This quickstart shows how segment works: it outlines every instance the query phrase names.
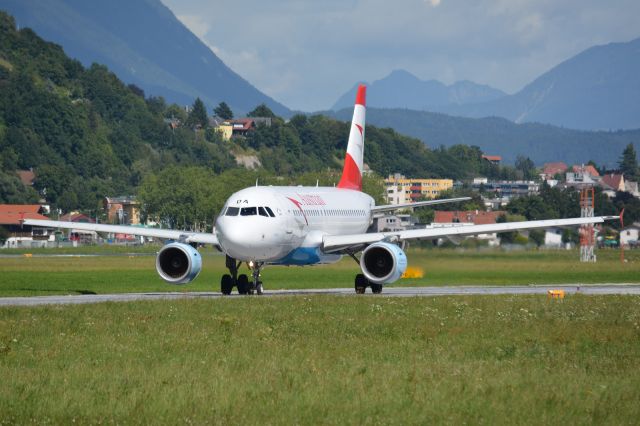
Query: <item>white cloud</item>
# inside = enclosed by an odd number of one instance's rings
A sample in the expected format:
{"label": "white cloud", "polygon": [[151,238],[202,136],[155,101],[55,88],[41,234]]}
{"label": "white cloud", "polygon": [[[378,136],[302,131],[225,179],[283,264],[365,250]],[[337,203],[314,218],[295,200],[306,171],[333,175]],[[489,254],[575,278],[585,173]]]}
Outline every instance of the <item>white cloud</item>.
{"label": "white cloud", "polygon": [[488,84],[509,92],[517,91],[543,72],[594,44],[628,40],[640,36],[636,20],[640,13],[640,2],[636,0],[616,0],[609,2],[598,0],[478,0],[442,4],[442,0],[327,0],[321,2],[293,0],[247,0],[240,2],[233,0],[161,0],[230,67],[257,87],[293,109],[312,110],[325,109],[357,81],[381,79],[394,69],[403,68],[424,79],[439,79],[448,83],[462,78]]}

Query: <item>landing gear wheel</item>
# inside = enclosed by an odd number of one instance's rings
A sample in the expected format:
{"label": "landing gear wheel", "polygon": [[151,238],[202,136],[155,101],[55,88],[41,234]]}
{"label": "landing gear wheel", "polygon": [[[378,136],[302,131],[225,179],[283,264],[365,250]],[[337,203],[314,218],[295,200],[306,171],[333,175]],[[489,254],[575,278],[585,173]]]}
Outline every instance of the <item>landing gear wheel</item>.
{"label": "landing gear wheel", "polygon": [[247,275],[243,274],[242,274],[238,276],[237,283],[238,294],[245,295],[249,293],[249,291],[250,287]]}
{"label": "landing gear wheel", "polygon": [[221,279],[221,293],[224,295],[230,295],[233,287],[233,280],[230,274],[224,274]]}
{"label": "landing gear wheel", "polygon": [[365,294],[366,288],[368,285],[368,281],[364,275],[362,274],[357,274],[355,278],[355,288],[356,294]]}
{"label": "landing gear wheel", "polygon": [[256,291],[257,295],[262,295],[263,293],[263,286],[262,282],[258,282],[258,283],[256,287]]}
{"label": "landing gear wheel", "polygon": [[370,285],[373,293],[376,294],[381,294],[382,292],[383,285],[381,284],[372,284]]}

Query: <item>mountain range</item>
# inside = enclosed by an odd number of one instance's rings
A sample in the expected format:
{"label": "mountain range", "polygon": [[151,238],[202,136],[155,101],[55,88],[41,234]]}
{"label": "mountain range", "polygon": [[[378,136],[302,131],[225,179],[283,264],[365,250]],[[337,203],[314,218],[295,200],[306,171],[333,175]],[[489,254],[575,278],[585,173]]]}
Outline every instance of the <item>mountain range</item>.
{"label": "mountain range", "polygon": [[200,97],[210,109],[224,100],[238,114],[252,110],[258,105],[264,103],[277,114],[285,116],[291,115],[289,109],[261,92],[229,68],[199,39],[176,18],[173,13],[158,0],[120,0],[98,1],[74,0],[0,0],[0,9],[5,10],[14,16],[19,27],[30,27],[45,39],[60,44],[68,55],[79,60],[87,67],[95,62],[106,65],[128,84],[134,84],[144,90],[148,95],[163,96],[169,101],[184,105],[191,105],[196,97]]}
{"label": "mountain range", "polygon": [[[449,115],[478,118],[495,116],[506,118],[516,123],[535,122],[582,130],[640,129],[640,38],[631,41],[592,47],[550,69],[515,94],[507,95],[499,90],[469,82],[459,82],[449,87],[435,80],[423,81],[405,71],[396,71],[385,78],[371,83],[371,106],[382,108],[403,108],[444,113]],[[332,110],[338,110],[346,106],[345,102],[352,97],[353,89],[338,99]]]}
{"label": "mountain range", "polygon": [[[624,143],[634,142],[640,149],[640,132],[608,130],[640,128],[640,44],[640,38],[627,43],[615,43],[591,48],[551,69],[515,94],[508,95],[497,89],[467,81],[458,82],[448,86],[434,80],[423,81],[403,70],[396,70],[386,77],[370,84],[368,92],[369,123],[390,128],[418,138],[431,147],[465,144],[480,146],[485,152],[503,156],[511,164],[519,154],[529,156],[537,163],[559,160],[574,163],[594,160],[600,164],[615,166]],[[158,0],[114,0],[107,2],[88,2],[81,0],[0,0],[0,8],[14,13],[19,27],[31,27],[45,38],[61,45],[68,54],[87,65],[93,62],[105,64],[126,83],[132,83],[144,89],[147,95],[163,96],[169,101],[188,106],[198,96],[211,108],[221,101],[227,102],[238,116],[265,102],[278,116],[289,117],[293,114],[287,107],[266,96],[229,68]],[[348,121],[356,87],[339,99],[327,114]],[[596,132],[571,131],[566,128],[589,130],[605,130]]]}
{"label": "mountain range", "polygon": [[365,84],[369,86],[367,103],[369,107],[386,108],[402,108],[416,110],[426,110],[453,105],[470,104],[490,101],[504,97],[505,93],[489,86],[476,84],[470,81],[460,81],[448,86],[436,80],[423,81],[405,70],[395,70],[386,77],[371,83],[359,82],[342,96],[338,100],[331,108],[336,111],[350,106],[355,98],[356,91],[359,84]]}
{"label": "mountain range", "polygon": [[507,118],[517,123],[528,122],[539,122],[577,129],[600,130],[632,129],[640,127],[640,38],[627,42],[592,47],[565,61],[540,76],[517,93],[488,102],[474,105],[469,104],[444,108],[439,111],[451,114],[472,117],[498,116]]}

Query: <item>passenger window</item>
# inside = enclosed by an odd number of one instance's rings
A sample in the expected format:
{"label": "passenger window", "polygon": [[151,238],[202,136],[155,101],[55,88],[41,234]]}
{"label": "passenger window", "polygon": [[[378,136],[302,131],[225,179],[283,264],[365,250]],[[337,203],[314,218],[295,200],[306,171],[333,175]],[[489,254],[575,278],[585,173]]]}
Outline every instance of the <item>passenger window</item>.
{"label": "passenger window", "polygon": [[275,217],[275,215],[268,205],[267,207],[265,207],[266,210],[270,217]]}
{"label": "passenger window", "polygon": [[241,207],[240,215],[243,216],[249,216],[256,215],[257,213],[257,208],[255,207],[243,207],[242,209]]}
{"label": "passenger window", "polygon": [[237,216],[239,212],[239,208],[235,207],[229,207],[227,210],[225,215],[228,216]]}
{"label": "passenger window", "polygon": [[260,216],[269,217],[269,216],[266,211],[263,207],[258,207],[258,212]]}

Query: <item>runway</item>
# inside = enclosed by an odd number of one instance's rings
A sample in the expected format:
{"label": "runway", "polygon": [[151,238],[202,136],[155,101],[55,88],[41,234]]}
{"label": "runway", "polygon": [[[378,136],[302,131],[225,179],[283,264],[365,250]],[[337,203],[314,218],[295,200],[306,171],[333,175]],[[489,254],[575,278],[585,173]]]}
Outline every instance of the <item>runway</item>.
{"label": "runway", "polygon": [[[235,294],[224,296],[218,292],[172,292],[81,295],[39,296],[27,297],[0,297],[0,306],[28,306],[51,305],[87,304],[109,302],[123,302],[157,300],[214,299],[245,297],[269,297],[323,295],[334,295],[364,297],[360,295],[356,295],[353,288],[337,288],[333,289],[283,290],[268,290],[261,296],[242,296]],[[550,290],[562,290],[568,295],[578,293],[588,295],[640,295],[640,284],[575,284],[571,285],[541,285],[519,286],[455,286],[433,287],[384,287],[382,295],[373,295],[368,291],[367,295],[374,297],[427,297],[465,295],[505,295],[546,294]]]}

